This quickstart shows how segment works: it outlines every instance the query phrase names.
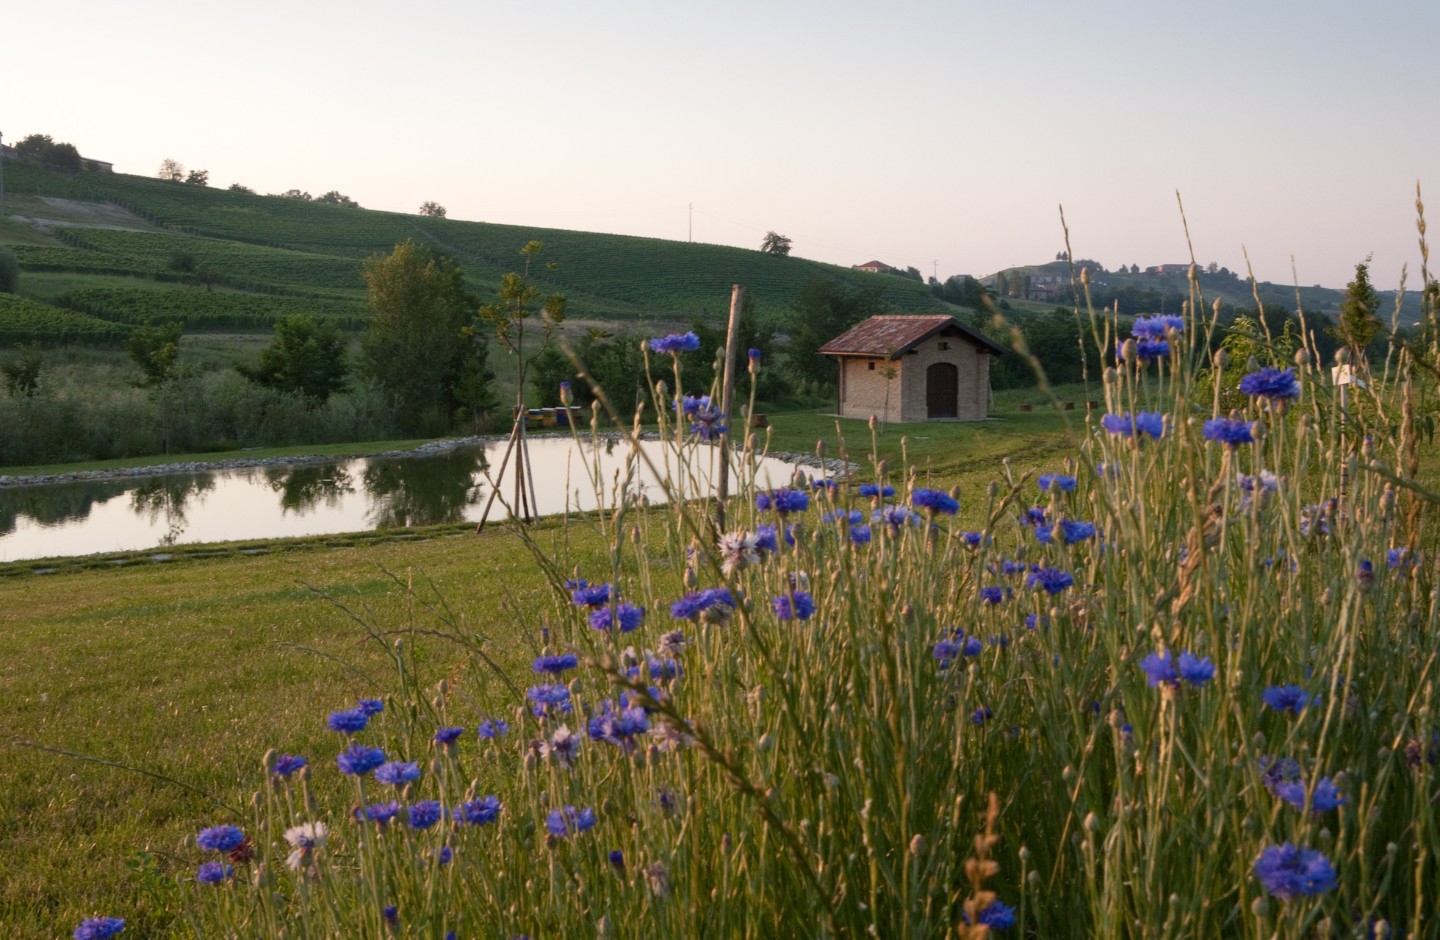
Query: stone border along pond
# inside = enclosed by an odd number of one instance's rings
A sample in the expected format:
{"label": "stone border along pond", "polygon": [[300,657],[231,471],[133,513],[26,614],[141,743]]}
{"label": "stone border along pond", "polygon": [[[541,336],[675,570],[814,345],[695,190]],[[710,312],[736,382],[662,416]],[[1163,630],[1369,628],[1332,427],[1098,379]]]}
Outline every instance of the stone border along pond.
{"label": "stone border along pond", "polygon": [[[194,461],[111,469],[85,470],[52,474],[18,475],[0,475],[0,488],[52,485],[259,467],[282,467],[372,459],[420,458],[447,454],[466,447],[487,445],[508,440],[508,434],[437,439],[408,450],[394,450],[344,455],[305,455],[247,458],[232,458],[214,461]],[[791,464],[819,469],[829,474],[855,472],[860,466],[835,458],[824,458],[811,454],[768,452],[765,456]],[[599,435],[601,440],[619,442],[629,438],[623,432],[606,432]],[[642,432],[639,439],[650,441],[661,439],[657,432]],[[552,439],[558,435],[529,435],[535,439]],[[583,441],[589,434],[582,434]]]}

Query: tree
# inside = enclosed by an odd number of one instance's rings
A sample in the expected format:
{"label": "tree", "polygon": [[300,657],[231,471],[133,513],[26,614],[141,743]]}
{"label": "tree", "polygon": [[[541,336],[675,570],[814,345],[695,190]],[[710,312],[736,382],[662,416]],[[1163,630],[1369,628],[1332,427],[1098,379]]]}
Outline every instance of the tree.
{"label": "tree", "polygon": [[461,270],[450,260],[408,240],[397,245],[389,255],[374,255],[364,263],[363,272],[372,321],[360,344],[363,372],[375,380],[393,401],[397,419],[407,432],[425,433],[446,431],[462,407],[473,420],[495,406],[484,366],[488,356],[487,345],[471,324],[472,304],[465,294]]}
{"label": "tree", "polygon": [[186,184],[201,186],[208,186],[208,170],[193,170],[188,173],[184,181]]}
{"label": "tree", "polygon": [[[540,299],[539,287],[530,278],[530,264],[542,249],[542,242],[530,240],[519,252],[525,258],[523,272],[505,274],[500,283],[498,302],[479,307],[479,318],[492,329],[499,340],[516,360],[516,408],[523,407],[528,369],[550,344],[566,315],[567,301],[563,294],[555,294],[545,299],[538,310],[533,308]],[[537,315],[542,317],[538,346],[526,356],[525,341],[527,323]],[[553,262],[548,268],[555,269]]]}
{"label": "tree", "polygon": [[77,149],[73,144],[54,141],[49,134],[31,134],[17,143],[14,148],[17,159],[23,162],[65,172],[76,173],[82,169],[83,161]]}
{"label": "tree", "polygon": [[161,434],[164,453],[169,454],[171,422],[171,387],[181,374],[178,361],[179,345],[184,325],[179,322],[169,322],[158,326],[147,326],[139,328],[128,337],[125,344],[128,353],[141,371],[142,377],[136,384],[140,387],[152,390],[161,406]]}
{"label": "tree", "polygon": [[788,237],[779,234],[773,231],[768,231],[760,248],[760,252],[782,256],[789,256],[792,246],[792,240]]}
{"label": "tree", "polygon": [[223,282],[224,276],[219,270],[207,264],[195,270],[192,277],[195,284],[204,286],[207,292],[213,292],[214,285]]}
{"label": "tree", "polygon": [[331,190],[314,200],[317,202],[336,205],[352,208],[360,208],[360,204],[351,198],[335,190]]}
{"label": "tree", "polygon": [[810,281],[804,286],[793,306],[790,321],[790,342],[786,357],[793,376],[822,384],[832,383],[835,377],[835,363],[817,353],[821,346],[867,317],[889,312],[883,300],[883,287],[877,285],[851,291],[835,281],[817,278]]}
{"label": "tree", "polygon": [[33,397],[38,393],[40,378],[45,363],[38,343],[32,343],[28,346],[16,344],[21,355],[0,365],[0,373],[3,373],[7,393],[12,397]]}
{"label": "tree", "polygon": [[167,263],[167,268],[172,271],[188,274],[196,272],[197,262],[192,253],[178,248],[170,252]]}
{"label": "tree", "polygon": [[438,218],[445,218],[447,213],[445,207],[437,202],[433,201],[425,201],[419,208],[419,214],[429,217]]}
{"label": "tree", "polygon": [[1366,349],[1382,329],[1382,323],[1378,315],[1380,296],[1369,281],[1368,268],[1372,256],[1367,256],[1366,260],[1356,265],[1354,279],[1347,286],[1346,296],[1341,305],[1339,321],[1331,334],[1352,351],[1352,355],[1357,362],[1364,358]]}
{"label": "tree", "polygon": [[253,195],[255,192],[253,189],[238,182],[234,182],[228,187],[228,191]]}
{"label": "tree", "polygon": [[162,162],[157,173],[157,177],[164,180],[179,182],[185,179],[185,170],[183,165],[174,159],[166,157]]}
{"label": "tree", "polygon": [[282,198],[286,198],[295,199],[303,201],[311,201],[313,197],[307,192],[297,189],[290,189],[278,195]]}
{"label": "tree", "polygon": [[0,293],[15,293],[18,289],[20,271],[17,257],[10,248],[0,248]]}
{"label": "tree", "polygon": [[318,322],[310,316],[301,314],[289,317],[277,323],[273,340],[260,354],[258,366],[237,365],[237,371],[252,382],[276,390],[301,394],[316,405],[323,404],[331,395],[343,391],[348,367],[345,360],[346,342],[333,322]]}

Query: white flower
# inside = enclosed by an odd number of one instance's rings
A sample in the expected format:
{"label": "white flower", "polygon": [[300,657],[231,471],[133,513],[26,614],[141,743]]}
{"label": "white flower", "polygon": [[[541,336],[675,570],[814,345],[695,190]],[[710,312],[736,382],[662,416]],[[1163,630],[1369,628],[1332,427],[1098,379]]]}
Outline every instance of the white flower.
{"label": "white flower", "polygon": [[322,821],[313,823],[306,823],[287,829],[283,837],[293,848],[307,850],[323,845],[328,837],[328,825]]}
{"label": "white flower", "polygon": [[756,564],[760,561],[757,536],[741,531],[723,534],[718,541],[718,549],[722,557],[722,570],[728,574],[737,569]]}

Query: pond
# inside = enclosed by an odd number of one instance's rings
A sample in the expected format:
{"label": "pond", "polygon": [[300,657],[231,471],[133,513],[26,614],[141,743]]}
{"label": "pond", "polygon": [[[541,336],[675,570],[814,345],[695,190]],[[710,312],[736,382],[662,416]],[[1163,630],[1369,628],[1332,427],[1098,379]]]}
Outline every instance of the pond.
{"label": "pond", "polygon": [[[8,488],[0,488],[0,562],[158,548],[182,544],[304,536],[480,520],[491,491],[487,472],[496,472],[505,456],[506,440],[426,456],[370,458]],[[642,461],[635,461],[628,443],[604,439],[594,449],[585,441],[579,451],[571,438],[537,438],[528,442],[538,513],[545,515],[597,509],[597,499],[586,465],[598,466],[605,509],[615,506],[625,480],[630,498],[662,503],[664,492]],[[673,452],[655,441],[640,444],[652,461],[673,478],[686,476],[686,495],[708,495],[718,466],[717,450],[703,445],[693,450],[688,474],[678,474]],[[765,486],[786,484],[797,468],[777,458],[764,458],[756,469],[756,479]],[[512,468],[507,469],[488,519],[504,520],[514,496]]]}

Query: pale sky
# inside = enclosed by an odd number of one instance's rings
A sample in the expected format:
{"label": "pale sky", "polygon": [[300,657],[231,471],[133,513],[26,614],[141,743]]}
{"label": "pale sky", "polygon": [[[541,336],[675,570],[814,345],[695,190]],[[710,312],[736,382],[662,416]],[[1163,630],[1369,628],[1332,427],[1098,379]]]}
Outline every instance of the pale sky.
{"label": "pale sky", "polygon": [[1243,246],[1262,280],[1298,282],[1341,288],[1368,253],[1377,287],[1395,288],[1407,263],[1411,290],[1419,284],[1414,186],[1429,187],[1433,216],[1440,221],[1440,79],[1434,60],[1440,5],[1436,0],[1172,3],[1038,0],[830,2],[569,2],[330,2],[170,3],[73,0],[7,4],[0,58],[0,130],[7,142],[45,132],[122,171],[151,176],[165,157],[209,172],[212,187],[241,182],[260,192],[340,190],[369,208],[410,212],[433,198],[455,218],[686,240],[692,216],[694,241],[757,248],[768,229],[792,237],[796,255],[849,266],[874,259],[944,277],[1050,260],[1064,247],[1058,208],[1063,205],[1075,254],[1110,266],[1188,261],[1175,191],[1183,198],[1197,259],[1244,272]]}

